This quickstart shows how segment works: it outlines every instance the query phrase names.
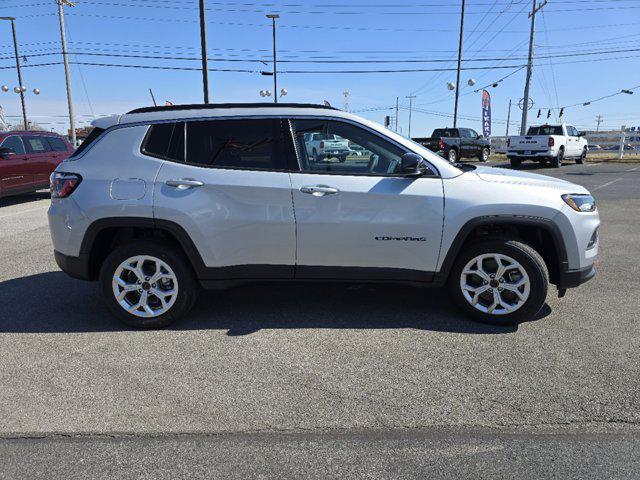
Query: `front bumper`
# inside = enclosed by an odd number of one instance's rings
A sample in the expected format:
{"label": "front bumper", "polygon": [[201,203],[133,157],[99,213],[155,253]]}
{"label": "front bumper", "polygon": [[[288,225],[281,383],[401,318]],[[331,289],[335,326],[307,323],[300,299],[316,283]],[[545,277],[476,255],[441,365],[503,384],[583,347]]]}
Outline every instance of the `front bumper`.
{"label": "front bumper", "polygon": [[558,276],[557,287],[560,290],[577,287],[593,278],[596,273],[594,266],[590,264],[590,266],[577,270],[571,270],[561,271]]}
{"label": "front bumper", "polygon": [[89,254],[81,254],[77,257],[66,255],[58,251],[54,250],[54,257],[57,264],[62,271],[74,278],[84,280],[92,280],[90,273],[90,258]]}

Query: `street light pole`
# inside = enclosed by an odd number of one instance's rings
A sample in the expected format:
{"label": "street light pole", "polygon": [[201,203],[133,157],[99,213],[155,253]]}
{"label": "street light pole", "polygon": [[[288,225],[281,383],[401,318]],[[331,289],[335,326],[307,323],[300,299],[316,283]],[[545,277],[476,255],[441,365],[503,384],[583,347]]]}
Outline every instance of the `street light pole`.
{"label": "street light pole", "polygon": [[201,47],[202,67],[203,91],[205,104],[209,104],[209,96],[208,73],[207,51],[206,36],[206,28],[205,5],[205,0],[199,0],[200,20]]}
{"label": "street light pole", "polygon": [[272,19],[273,44],[273,67],[274,89],[274,102],[278,104],[278,98],[277,75],[277,61],[276,38],[276,20],[280,16],[277,14],[267,14],[266,17]]}
{"label": "street light pole", "polygon": [[26,109],[24,90],[22,81],[21,68],[19,57],[18,45],[17,38],[14,21],[15,21],[15,17],[0,17],[0,20],[5,20],[11,22],[12,33],[13,37],[16,65],[19,85],[20,91],[20,95],[23,118],[24,126],[25,130],[29,129],[27,118]]}
{"label": "street light pole", "polygon": [[527,120],[529,104],[530,82],[531,81],[533,64],[534,46],[535,20],[536,13],[547,4],[547,0],[545,0],[536,6],[537,0],[532,0],[532,10],[528,15],[531,20],[529,49],[528,56],[526,79],[524,91],[520,135],[525,135],[527,127]]}
{"label": "street light pole", "polygon": [[76,5],[68,0],[57,0],[60,26],[61,39],[63,60],[64,62],[66,85],[71,136],[71,142],[74,147],[76,146],[76,135],[73,104],[71,89],[70,71],[68,57],[66,39],[66,32],[64,18],[63,4],[72,7]]}
{"label": "street light pole", "polygon": [[461,15],[460,25],[459,40],[458,58],[457,67],[457,75],[455,97],[454,113],[453,126],[455,129],[457,126],[458,106],[459,100],[460,84],[461,66],[462,54],[463,38],[464,24],[465,4],[465,0],[462,0]]}
{"label": "street light pole", "polygon": [[412,102],[414,98],[416,98],[415,94],[404,97],[409,99],[409,110],[408,129],[408,138],[411,139],[411,130],[412,110]]}

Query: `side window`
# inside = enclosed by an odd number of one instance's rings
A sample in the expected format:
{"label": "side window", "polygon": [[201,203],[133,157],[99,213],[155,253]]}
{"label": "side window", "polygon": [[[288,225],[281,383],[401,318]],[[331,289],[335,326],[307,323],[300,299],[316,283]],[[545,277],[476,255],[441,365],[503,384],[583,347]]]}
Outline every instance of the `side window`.
{"label": "side window", "polygon": [[469,137],[469,138],[473,139],[477,139],[478,137],[478,136],[477,132],[471,129],[467,129],[467,133]]}
{"label": "side window", "polygon": [[65,143],[63,139],[56,137],[46,137],[48,142],[50,146],[53,151],[63,152],[67,152],[68,150],[67,144]]}
{"label": "side window", "polygon": [[248,119],[241,120],[192,121],[186,123],[186,162],[197,165],[222,168],[237,168],[267,170],[287,170],[288,159],[293,147],[292,142],[283,135],[282,123],[281,119]]}
{"label": "side window", "polygon": [[154,156],[165,158],[168,153],[172,135],[176,123],[164,123],[162,124],[157,124],[151,125],[143,143],[142,149],[142,153]]}
{"label": "side window", "polygon": [[[293,123],[302,172],[316,172],[371,175],[372,174],[391,174],[398,173],[402,156],[406,151],[377,135],[357,126],[347,123],[335,121],[293,119]],[[313,139],[317,134],[324,139],[320,143],[306,141],[309,133],[313,133]]]}
{"label": "side window", "polygon": [[9,148],[13,150],[13,153],[18,154],[25,154],[25,150],[23,142],[19,136],[10,136],[6,137],[0,146],[5,148]]}
{"label": "side window", "polygon": [[22,139],[25,145],[27,153],[33,154],[49,152],[51,149],[48,143],[44,137],[38,136],[23,136]]}
{"label": "side window", "polygon": [[106,130],[99,128],[95,127],[97,128],[93,128],[89,134],[71,156],[71,158],[76,157],[96,141],[99,136]]}
{"label": "side window", "polygon": [[578,132],[576,128],[572,126],[570,126],[569,128],[568,126],[570,136],[578,136]]}

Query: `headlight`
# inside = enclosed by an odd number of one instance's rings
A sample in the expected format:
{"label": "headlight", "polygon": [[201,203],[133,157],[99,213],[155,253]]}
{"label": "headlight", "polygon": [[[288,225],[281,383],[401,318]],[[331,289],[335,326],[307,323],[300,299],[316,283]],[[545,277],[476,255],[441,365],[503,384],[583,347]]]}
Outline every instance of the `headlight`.
{"label": "headlight", "polygon": [[562,198],[566,204],[576,211],[581,212],[592,212],[596,210],[596,206],[595,199],[591,195],[583,194],[563,194]]}

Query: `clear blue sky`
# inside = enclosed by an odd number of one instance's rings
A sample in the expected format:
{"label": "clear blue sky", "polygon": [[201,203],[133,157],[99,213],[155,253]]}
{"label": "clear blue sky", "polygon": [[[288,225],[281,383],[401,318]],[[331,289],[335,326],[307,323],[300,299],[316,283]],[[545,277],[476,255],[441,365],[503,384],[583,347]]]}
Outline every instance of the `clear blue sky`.
{"label": "clear blue sky", "polygon": [[[453,94],[446,89],[446,82],[455,81],[455,72],[363,73],[296,73],[292,71],[383,70],[453,68],[457,54],[460,0],[360,0],[346,3],[332,0],[292,0],[270,3],[207,0],[208,40],[211,69],[249,70],[250,72],[209,72],[213,102],[260,102],[259,89],[272,89],[272,79],[256,72],[271,69],[271,25],[264,13],[278,12],[279,84],[288,90],[287,102],[328,102],[343,108],[343,91],[350,91],[350,110],[362,111],[362,115],[381,122],[398,96],[402,108],[408,104],[407,95],[415,93],[412,136],[429,134],[433,128],[452,124]],[[538,16],[535,42],[537,55],[561,57],[536,59],[531,95],[536,104],[531,114],[535,123],[538,108],[563,106],[594,99],[640,84],[640,0],[551,0]],[[65,7],[72,62],[198,68],[199,60],[130,57],[137,56],[196,58],[199,53],[198,0],[78,0],[76,8]],[[480,130],[481,95],[472,90],[503,78],[517,69],[495,67],[524,65],[528,46],[530,0],[467,0],[463,66],[483,69],[462,71],[461,84],[472,78],[478,83],[461,91],[460,124]],[[152,88],[159,102],[190,103],[203,101],[200,72],[71,65],[76,112],[81,125],[89,123],[91,116],[117,113],[152,103],[147,88]],[[28,66],[61,61],[57,7],[52,0],[3,0],[0,4],[0,16],[15,16],[21,52],[27,59],[24,71],[25,85],[42,89],[41,96],[27,95],[29,117],[60,132],[66,128],[66,102],[63,65]],[[640,88],[632,95],[622,95],[565,111],[564,120],[583,128],[595,128],[595,116],[601,114],[604,120],[601,128],[640,124]],[[522,97],[525,74],[524,68],[502,81],[497,88],[489,88],[493,102],[493,134],[504,134],[509,98],[516,102]],[[0,22],[0,84],[16,85],[9,22]],[[16,93],[0,93],[0,102],[9,121],[16,121],[20,111]],[[399,125],[406,135],[408,111],[401,108]],[[521,112],[514,106],[511,120],[517,123]],[[581,55],[597,51],[610,53],[596,55]]]}

